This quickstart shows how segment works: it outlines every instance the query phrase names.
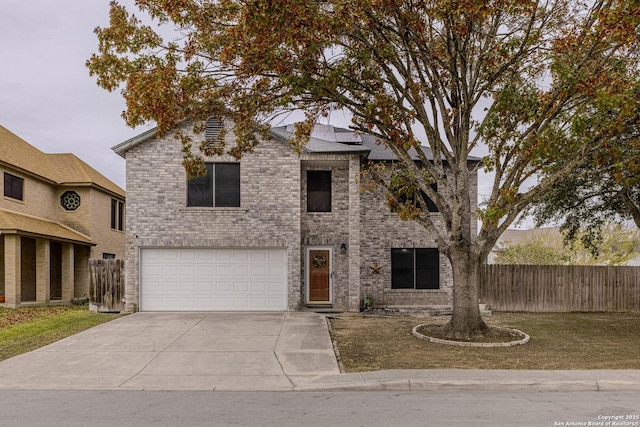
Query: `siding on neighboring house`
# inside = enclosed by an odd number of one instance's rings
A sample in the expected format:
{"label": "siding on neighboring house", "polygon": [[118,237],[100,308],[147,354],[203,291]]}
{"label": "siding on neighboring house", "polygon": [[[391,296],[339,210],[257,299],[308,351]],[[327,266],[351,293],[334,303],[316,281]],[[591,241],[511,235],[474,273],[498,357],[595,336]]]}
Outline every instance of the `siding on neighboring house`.
{"label": "siding on neighboring house", "polygon": [[[73,154],[47,154],[42,152],[0,125],[0,191],[4,190],[5,172],[22,179],[22,200],[0,194],[0,238],[3,249],[0,270],[0,291],[5,297],[7,307],[17,307],[25,303],[42,305],[52,302],[49,280],[50,244],[62,243],[64,255],[62,261],[66,266],[53,266],[54,271],[64,270],[67,280],[63,287],[64,298],[60,301],[57,295],[52,296],[56,303],[69,303],[72,298],[88,296],[88,261],[90,257],[100,258],[107,252],[123,259],[125,252],[125,231],[110,230],[110,210],[111,198],[125,203],[125,192]],[[21,250],[23,240],[27,246],[32,244],[30,239],[35,239],[36,268],[27,271],[17,267],[23,252],[30,266],[33,251]],[[74,210],[65,209],[62,205],[62,195],[71,191],[80,197],[80,205]],[[33,289],[31,276],[35,272],[36,293]],[[23,294],[19,289],[23,281],[28,292]],[[59,284],[55,283],[54,295],[58,293]]]}

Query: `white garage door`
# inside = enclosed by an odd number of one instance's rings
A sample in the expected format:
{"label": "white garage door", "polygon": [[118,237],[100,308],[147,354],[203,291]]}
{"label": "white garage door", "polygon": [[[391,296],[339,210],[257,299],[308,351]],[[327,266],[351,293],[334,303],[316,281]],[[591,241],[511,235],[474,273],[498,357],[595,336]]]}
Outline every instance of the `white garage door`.
{"label": "white garage door", "polygon": [[141,263],[140,308],[145,311],[282,311],[287,309],[287,262],[286,249],[254,249],[186,248],[141,248]]}

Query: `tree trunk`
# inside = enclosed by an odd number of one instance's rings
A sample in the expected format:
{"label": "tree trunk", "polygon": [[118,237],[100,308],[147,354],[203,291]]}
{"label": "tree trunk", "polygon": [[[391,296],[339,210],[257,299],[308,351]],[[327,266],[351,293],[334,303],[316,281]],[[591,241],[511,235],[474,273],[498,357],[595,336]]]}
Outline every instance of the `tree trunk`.
{"label": "tree trunk", "polygon": [[479,257],[461,248],[451,248],[451,253],[449,258],[452,265],[453,275],[453,314],[451,319],[445,329],[445,334],[451,338],[462,339],[469,339],[484,334],[489,328],[480,316],[478,295],[479,297],[479,272],[480,262]]}

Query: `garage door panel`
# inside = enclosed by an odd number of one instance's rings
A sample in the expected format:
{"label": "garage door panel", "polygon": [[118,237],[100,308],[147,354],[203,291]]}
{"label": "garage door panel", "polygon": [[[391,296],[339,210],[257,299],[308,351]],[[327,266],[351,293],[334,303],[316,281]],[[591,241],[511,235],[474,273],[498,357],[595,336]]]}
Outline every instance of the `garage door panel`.
{"label": "garage door panel", "polygon": [[187,311],[191,310],[204,311],[222,311],[227,310],[250,311],[281,311],[287,309],[287,287],[286,250],[282,249],[161,248],[143,248],[141,252],[141,276],[140,295],[141,309],[148,311]]}

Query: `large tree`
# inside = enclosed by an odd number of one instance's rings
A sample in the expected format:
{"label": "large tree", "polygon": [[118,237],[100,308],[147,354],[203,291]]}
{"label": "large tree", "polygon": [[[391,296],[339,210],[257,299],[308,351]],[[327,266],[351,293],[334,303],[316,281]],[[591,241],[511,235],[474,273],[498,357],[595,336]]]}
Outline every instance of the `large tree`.
{"label": "large tree", "polygon": [[[254,148],[259,134],[276,115],[303,110],[307,119],[298,125],[294,145],[304,144],[315,120],[338,109],[351,113],[353,129],[373,134],[397,156],[392,170],[371,168],[364,180],[387,189],[393,210],[406,219],[416,221],[434,236],[438,249],[451,261],[453,276],[453,315],[446,332],[452,337],[470,337],[488,330],[478,310],[478,269],[499,236],[524,209],[591,160],[609,140],[637,122],[638,26],[640,22],[640,5],[637,1],[509,0],[325,0],[136,0],[136,6],[151,20],[175,29],[173,40],[165,41],[156,27],[147,25],[116,2],[111,3],[110,27],[96,29],[100,50],[86,63],[100,86],[111,91],[120,88],[126,101],[125,121],[132,127],[152,120],[165,133],[187,118],[201,131],[207,116],[225,114],[234,117],[237,144],[226,148],[224,141],[194,141],[189,136],[177,134],[184,146],[186,171],[191,175],[201,172],[202,159],[190,146],[196,142],[204,155],[227,152],[238,157]],[[489,152],[481,165],[495,176],[487,207],[474,212],[470,151],[481,145]],[[547,169],[551,163],[562,164],[529,189],[526,180]],[[418,163],[407,152],[420,144],[431,148],[432,159],[417,149]],[[437,205],[438,214],[429,213],[423,193]],[[474,231],[478,214],[483,223],[478,235]]]}
{"label": "large tree", "polygon": [[581,167],[568,179],[559,183],[537,203],[531,207],[530,211],[538,225],[560,222],[567,244],[580,240],[583,246],[597,253],[599,243],[603,237],[603,233],[611,221],[623,222],[632,221],[640,230],[640,129],[632,127],[625,134],[610,140],[607,147],[591,164]]}

